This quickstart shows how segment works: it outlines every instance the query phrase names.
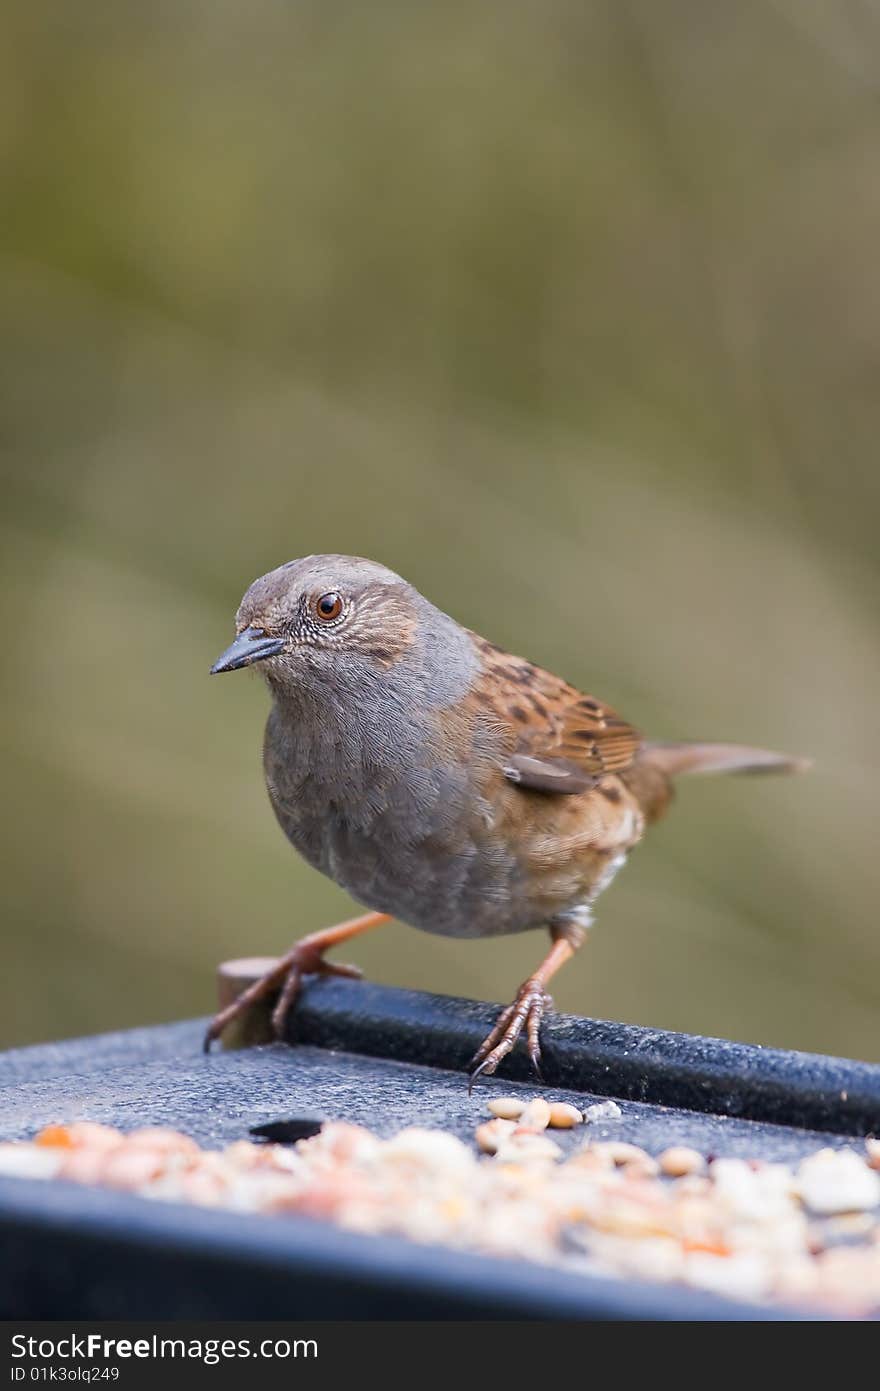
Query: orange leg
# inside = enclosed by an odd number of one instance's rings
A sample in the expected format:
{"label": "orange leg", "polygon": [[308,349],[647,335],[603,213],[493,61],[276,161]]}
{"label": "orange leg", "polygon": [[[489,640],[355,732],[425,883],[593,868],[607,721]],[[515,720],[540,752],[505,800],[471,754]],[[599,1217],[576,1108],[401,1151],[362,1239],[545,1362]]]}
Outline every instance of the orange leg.
{"label": "orange leg", "polygon": [[281,1037],[286,1019],[301,990],[303,977],[308,974],[334,975],[358,979],[363,974],[357,966],[324,961],[324,953],[338,944],[389,921],[390,914],[370,913],[310,934],[303,938],[264,975],[245,990],[229,1005],[214,1017],[205,1035],[204,1050],[209,1052],[211,1044],[233,1020],[280,987],[281,993],[272,1014],[272,1026],[276,1037]]}
{"label": "orange leg", "polygon": [[570,960],[585,938],[585,930],[572,924],[550,927],[553,944],[539,967],[520,987],[513,1003],[502,1011],[494,1027],[471,1061],[469,1091],[479,1076],[493,1074],[502,1060],[510,1053],[525,1026],[530,1060],[540,1080],[540,1025],[547,1006],[551,1003],[546,991],[547,984],[560,968]]}

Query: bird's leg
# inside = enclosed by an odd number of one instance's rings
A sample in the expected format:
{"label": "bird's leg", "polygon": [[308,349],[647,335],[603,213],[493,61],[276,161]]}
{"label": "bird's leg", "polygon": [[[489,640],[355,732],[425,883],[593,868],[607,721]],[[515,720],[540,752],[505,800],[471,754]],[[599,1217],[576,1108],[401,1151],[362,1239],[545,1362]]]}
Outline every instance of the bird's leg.
{"label": "bird's leg", "polygon": [[272,1028],[276,1037],[281,1037],[285,1021],[300,992],[304,975],[310,974],[333,975],[359,979],[362,973],[357,966],[324,961],[324,953],[338,944],[389,921],[390,914],[370,913],[310,934],[303,938],[267,972],[246,989],[214,1017],[205,1034],[204,1050],[209,1052],[211,1044],[233,1020],[280,988],[280,994],[272,1014]]}
{"label": "bird's leg", "polygon": [[585,930],[572,922],[551,926],[550,931],[553,945],[537,969],[520,987],[512,1004],[502,1011],[495,1025],[469,1064],[471,1089],[478,1076],[493,1074],[502,1060],[510,1053],[525,1026],[529,1056],[536,1073],[540,1079],[540,1025],[550,999],[545,989],[551,978],[574,954],[585,938]]}

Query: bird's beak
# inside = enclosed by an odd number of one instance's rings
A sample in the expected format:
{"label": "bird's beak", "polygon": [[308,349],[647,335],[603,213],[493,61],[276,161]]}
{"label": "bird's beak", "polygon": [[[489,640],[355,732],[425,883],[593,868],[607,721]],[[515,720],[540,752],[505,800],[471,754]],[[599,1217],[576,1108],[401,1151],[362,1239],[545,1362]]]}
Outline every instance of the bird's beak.
{"label": "bird's beak", "polygon": [[234,641],[212,666],[210,674],[217,674],[242,668],[277,654],[284,645],[282,639],[269,636],[260,628],[248,627],[238,634]]}

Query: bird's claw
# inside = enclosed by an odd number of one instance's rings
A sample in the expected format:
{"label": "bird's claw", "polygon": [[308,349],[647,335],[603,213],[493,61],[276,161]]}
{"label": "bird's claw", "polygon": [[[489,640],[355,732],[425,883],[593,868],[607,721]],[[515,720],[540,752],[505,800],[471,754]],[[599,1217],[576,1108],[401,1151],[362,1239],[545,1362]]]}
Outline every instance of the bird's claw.
{"label": "bird's claw", "polygon": [[494,1074],[502,1060],[510,1053],[525,1027],[529,1054],[533,1069],[538,1079],[543,1081],[541,1070],[540,1026],[546,1010],[551,1003],[541,980],[531,977],[521,986],[514,1001],[501,1012],[493,1028],[469,1063],[469,1093],[478,1077]]}
{"label": "bird's claw", "polygon": [[351,964],[326,961],[319,950],[307,943],[298,943],[268,971],[251,984],[226,1007],[215,1015],[208,1027],[203,1042],[203,1052],[209,1052],[212,1044],[228,1026],[255,1005],[280,988],[279,998],[271,1014],[272,1033],[277,1040],[283,1038],[286,1021],[300,994],[304,977],[308,975],[332,975],[359,980],[364,975],[360,968]]}

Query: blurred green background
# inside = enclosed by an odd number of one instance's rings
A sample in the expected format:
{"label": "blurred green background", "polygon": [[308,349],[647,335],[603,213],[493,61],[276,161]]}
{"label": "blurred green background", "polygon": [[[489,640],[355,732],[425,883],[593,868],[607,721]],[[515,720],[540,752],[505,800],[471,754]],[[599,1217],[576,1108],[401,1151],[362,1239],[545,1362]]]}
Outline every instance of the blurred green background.
{"label": "blurred green background", "polygon": [[[3,750],[6,968],[0,979],[0,1029],[5,1045],[210,1011],[215,963],[224,957],[281,951],[296,935],[351,913],[347,897],[300,862],[277,829],[263,787],[259,749],[268,696],[255,676],[209,680],[247,583],[291,556],[327,550],[365,554],[393,566],[460,620],[605,698],[654,736],[738,739],[815,756],[815,771],[802,779],[692,781],[604,900],[591,942],[553,988],[561,1008],[647,1024],[880,1059],[880,880],[877,829],[880,566],[880,8],[874,3],[518,0],[438,4],[93,0],[70,7],[9,0],[0,55],[3,552]],[[374,980],[506,1001],[545,949],[537,934],[486,943],[446,941],[394,925],[351,951]]]}

